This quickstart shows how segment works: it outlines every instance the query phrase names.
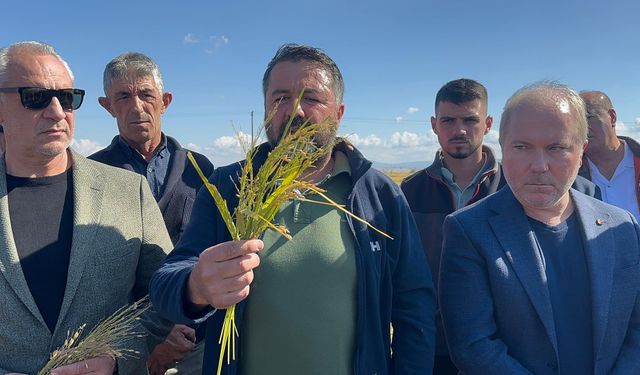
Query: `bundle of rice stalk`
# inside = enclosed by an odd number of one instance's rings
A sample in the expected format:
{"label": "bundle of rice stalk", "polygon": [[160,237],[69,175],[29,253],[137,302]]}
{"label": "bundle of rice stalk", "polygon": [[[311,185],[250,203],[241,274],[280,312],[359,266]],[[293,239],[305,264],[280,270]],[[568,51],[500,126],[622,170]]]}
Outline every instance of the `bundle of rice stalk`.
{"label": "bundle of rice stalk", "polygon": [[[362,222],[383,235],[390,237],[336,203],[324,194],[324,190],[311,183],[304,180],[304,176],[313,170],[315,163],[327,155],[332,149],[334,144],[319,148],[314,141],[314,136],[322,126],[329,126],[323,123],[312,123],[308,120],[295,130],[290,132],[293,116],[288,122],[277,145],[271,150],[263,164],[255,171],[253,161],[258,149],[258,136],[251,139],[248,146],[244,144],[246,155],[236,186],[238,201],[238,205],[232,214],[216,186],[210,183],[199,167],[193,156],[189,153],[188,158],[194,166],[212,197],[233,240],[245,240],[258,238],[261,233],[270,228],[276,231],[287,239],[292,239],[286,227],[272,223],[281,206],[289,200],[296,199],[334,206],[357,220]],[[220,375],[225,353],[227,365],[235,358],[235,337],[239,336],[235,321],[235,304],[227,309],[219,341],[221,348],[217,371]],[[314,192],[327,201],[325,202],[307,200],[303,195],[308,192]],[[268,127],[273,113],[264,121]],[[301,93],[295,105],[299,104],[303,93]]]}
{"label": "bundle of rice stalk", "polygon": [[73,334],[69,333],[63,345],[52,353],[49,360],[37,375],[47,375],[53,369],[70,364],[101,356],[108,356],[112,358],[130,358],[140,354],[134,350],[123,347],[125,341],[133,337],[143,337],[142,332],[137,332],[134,324],[150,305],[148,295],[138,301],[121,308],[95,326],[84,339],[79,340],[87,324],[83,324]]}

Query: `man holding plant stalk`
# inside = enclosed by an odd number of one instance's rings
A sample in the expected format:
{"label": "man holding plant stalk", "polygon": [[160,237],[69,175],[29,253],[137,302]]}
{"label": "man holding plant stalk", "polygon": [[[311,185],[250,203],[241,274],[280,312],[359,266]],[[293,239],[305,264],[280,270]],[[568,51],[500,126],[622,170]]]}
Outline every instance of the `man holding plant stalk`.
{"label": "man holding plant stalk", "polygon": [[[7,140],[6,151],[0,159],[0,373],[36,373],[44,366],[53,350],[62,346],[69,333],[86,324],[86,333],[119,308],[143,297],[147,292],[149,280],[172,246],[160,213],[146,181],[141,176],[89,160],[69,149],[74,129],[74,112],[82,103],[85,91],[73,88],[73,75],[67,64],[51,46],[37,42],[22,42],[0,49],[0,120]],[[116,366],[120,374],[146,374],[146,359],[153,340],[138,335],[127,341],[127,349],[138,351],[137,358],[115,359],[98,350],[94,357],[52,370],[52,374],[112,374]]]}
{"label": "man holding plant stalk", "polygon": [[[320,49],[297,45],[283,45],[267,67],[263,80],[268,142],[259,146],[249,162],[258,170],[285,134],[312,123],[321,123],[312,140],[316,147],[329,150],[301,178],[324,189],[326,195],[366,222],[356,220],[335,207],[307,201],[323,201],[316,193],[286,202],[275,216],[273,223],[287,228],[293,239],[288,240],[274,230],[266,230],[259,240],[234,241],[208,191],[202,188],[195,202],[190,223],[176,248],[153,278],[150,293],[157,308],[171,320],[183,323],[208,322],[203,373],[212,373],[218,364],[220,352],[219,338],[225,314],[214,310],[235,306],[235,319],[239,335],[230,349],[236,358],[222,364],[221,374],[429,374],[433,365],[435,300],[432,282],[412,215],[399,187],[377,170],[347,141],[335,137],[344,110],[342,75],[334,62]],[[216,169],[210,179],[232,211],[239,203],[236,189],[242,162]],[[367,223],[394,238],[390,239],[372,229]],[[393,342],[390,336],[390,323],[394,328]]]}

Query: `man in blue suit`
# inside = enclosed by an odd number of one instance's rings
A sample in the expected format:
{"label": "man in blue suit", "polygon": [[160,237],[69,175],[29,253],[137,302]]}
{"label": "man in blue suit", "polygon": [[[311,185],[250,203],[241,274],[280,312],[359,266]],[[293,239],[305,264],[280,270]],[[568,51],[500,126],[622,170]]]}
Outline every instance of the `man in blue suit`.
{"label": "man in blue suit", "polygon": [[569,189],[581,163],[581,156],[587,144],[587,126],[584,102],[575,91],[559,83],[543,82],[520,89],[507,101],[500,125],[500,141],[503,157],[503,170],[508,186],[476,204],[450,215],[445,222],[439,293],[446,336],[454,364],[465,374],[640,374],[640,228],[630,213]]}

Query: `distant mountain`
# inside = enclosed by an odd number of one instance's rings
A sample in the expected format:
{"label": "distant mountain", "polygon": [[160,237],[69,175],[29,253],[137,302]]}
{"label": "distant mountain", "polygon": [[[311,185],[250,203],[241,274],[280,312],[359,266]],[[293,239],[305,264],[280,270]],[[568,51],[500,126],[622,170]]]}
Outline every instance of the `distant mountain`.
{"label": "distant mountain", "polygon": [[390,163],[386,163],[373,161],[373,167],[380,170],[417,170],[422,169],[426,167],[431,164],[431,161],[416,161],[410,162]]}

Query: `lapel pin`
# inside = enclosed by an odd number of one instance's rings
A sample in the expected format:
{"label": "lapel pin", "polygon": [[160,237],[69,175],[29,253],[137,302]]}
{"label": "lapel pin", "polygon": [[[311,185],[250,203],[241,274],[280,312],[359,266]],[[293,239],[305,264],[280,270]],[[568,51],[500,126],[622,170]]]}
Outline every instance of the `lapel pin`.
{"label": "lapel pin", "polygon": [[596,222],[595,220],[596,225],[600,226],[604,224],[606,222],[602,219],[598,218],[597,220],[596,218]]}

